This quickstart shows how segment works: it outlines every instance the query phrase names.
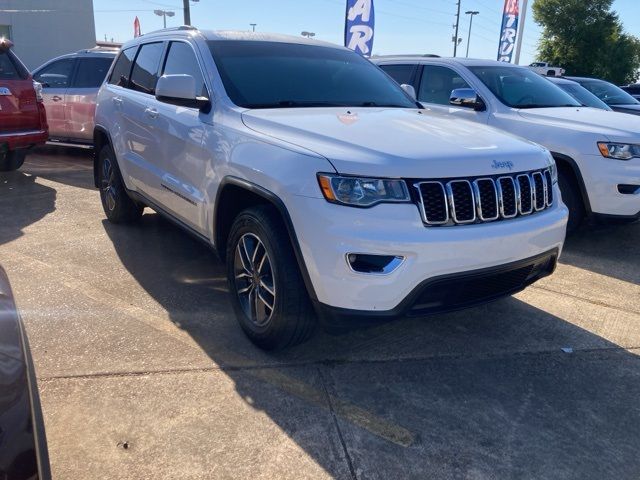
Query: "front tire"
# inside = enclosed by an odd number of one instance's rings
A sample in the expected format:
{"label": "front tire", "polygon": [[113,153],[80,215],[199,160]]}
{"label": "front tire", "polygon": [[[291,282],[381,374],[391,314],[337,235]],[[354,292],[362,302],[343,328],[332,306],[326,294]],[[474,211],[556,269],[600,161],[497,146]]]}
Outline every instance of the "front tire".
{"label": "front tire", "polygon": [[559,171],[558,178],[558,182],[561,192],[563,201],[569,210],[569,217],[567,225],[567,234],[570,234],[576,231],[583,221],[585,216],[585,210],[580,191],[576,181],[574,177],[570,175],[565,171]]}
{"label": "front tire", "polygon": [[128,195],[124,186],[121,174],[112,149],[108,144],[102,148],[98,154],[98,178],[100,189],[100,195],[103,208],[108,220],[113,223],[126,223],[138,220],[141,216],[143,211],[143,207],[132,200]]}
{"label": "front tire", "polygon": [[254,344],[266,350],[275,350],[301,343],[311,335],[315,326],[315,316],[285,227],[276,210],[272,206],[261,205],[244,210],[234,221],[228,239],[226,255],[228,280],[234,310],[241,327]]}
{"label": "front tire", "polygon": [[3,172],[13,171],[19,169],[23,164],[25,160],[26,154],[26,150],[15,150],[11,151],[5,151],[4,153],[0,151],[0,171]]}

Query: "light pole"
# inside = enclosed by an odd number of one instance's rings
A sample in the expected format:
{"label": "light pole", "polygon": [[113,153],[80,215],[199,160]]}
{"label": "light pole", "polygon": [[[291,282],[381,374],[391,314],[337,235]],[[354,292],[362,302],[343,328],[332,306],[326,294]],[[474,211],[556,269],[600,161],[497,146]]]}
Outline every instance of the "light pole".
{"label": "light pole", "polygon": [[[190,0],[183,0],[184,25],[191,25],[190,12],[190,6],[189,2]],[[201,0],[191,0],[192,2],[196,3],[200,1]]]}
{"label": "light pole", "polygon": [[256,23],[250,23],[251,28],[252,26],[252,30],[254,33],[257,25]]}
{"label": "light pole", "polygon": [[315,36],[316,34],[314,32],[304,31],[300,33],[303,37],[310,38]]}
{"label": "light pole", "polygon": [[454,49],[453,56],[456,57],[457,55],[457,47],[459,44],[458,30],[459,30],[460,11],[461,5],[461,0],[457,0],[457,7],[456,22],[454,26],[455,32],[453,38],[454,45]]}
{"label": "light pole", "polygon": [[470,15],[470,24],[469,28],[467,45],[466,52],[466,56],[468,59],[469,52],[470,40],[472,25],[473,18],[474,16],[479,14],[479,11],[466,11],[465,13],[466,15]]}
{"label": "light pole", "polygon": [[159,10],[154,10],[154,14],[158,15],[163,17],[163,23],[165,30],[166,28],[166,17],[173,17],[176,13],[172,11],[161,10],[157,9]]}

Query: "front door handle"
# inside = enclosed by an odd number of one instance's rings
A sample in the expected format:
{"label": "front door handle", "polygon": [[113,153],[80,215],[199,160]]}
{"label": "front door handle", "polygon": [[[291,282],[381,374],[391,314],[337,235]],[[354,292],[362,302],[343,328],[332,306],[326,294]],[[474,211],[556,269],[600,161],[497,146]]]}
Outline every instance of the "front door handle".
{"label": "front door handle", "polygon": [[57,102],[62,100],[62,97],[55,95],[52,97],[52,101]]}
{"label": "front door handle", "polygon": [[149,117],[154,119],[157,118],[158,114],[158,112],[156,109],[148,107],[144,111]]}
{"label": "front door handle", "polygon": [[118,107],[120,107],[121,106],[123,102],[122,98],[118,97],[113,97],[112,99],[114,104]]}

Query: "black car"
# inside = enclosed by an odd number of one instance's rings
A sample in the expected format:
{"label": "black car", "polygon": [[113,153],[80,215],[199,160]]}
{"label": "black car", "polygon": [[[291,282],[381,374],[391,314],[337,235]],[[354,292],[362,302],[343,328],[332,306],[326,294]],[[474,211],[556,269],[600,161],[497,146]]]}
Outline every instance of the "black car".
{"label": "black car", "polygon": [[638,100],[640,100],[640,83],[635,83],[637,84],[630,84],[625,86],[621,86],[620,88],[625,91]]}
{"label": "black car", "polygon": [[603,80],[583,77],[564,77],[578,83],[602,100],[615,111],[625,113],[640,115],[640,102],[631,95],[612,83],[607,82]]}
{"label": "black car", "polygon": [[49,480],[51,477],[44,429],[37,386],[27,340],[20,317],[17,311],[8,279],[4,270],[0,266],[0,480]]}

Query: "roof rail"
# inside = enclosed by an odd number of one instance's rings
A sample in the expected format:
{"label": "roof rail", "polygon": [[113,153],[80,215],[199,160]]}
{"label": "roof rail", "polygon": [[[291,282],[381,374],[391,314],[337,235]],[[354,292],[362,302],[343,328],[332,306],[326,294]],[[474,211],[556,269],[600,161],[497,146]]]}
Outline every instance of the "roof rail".
{"label": "roof rail", "polygon": [[387,55],[374,55],[373,58],[378,58],[399,57],[403,57],[424,58],[441,58],[441,56],[440,55],[432,54],[389,54]]}
{"label": "roof rail", "polygon": [[164,28],[164,29],[155,30],[142,35],[147,35],[155,33],[165,32],[178,31],[198,31],[198,28],[193,26],[187,25],[183,25],[181,26]]}

